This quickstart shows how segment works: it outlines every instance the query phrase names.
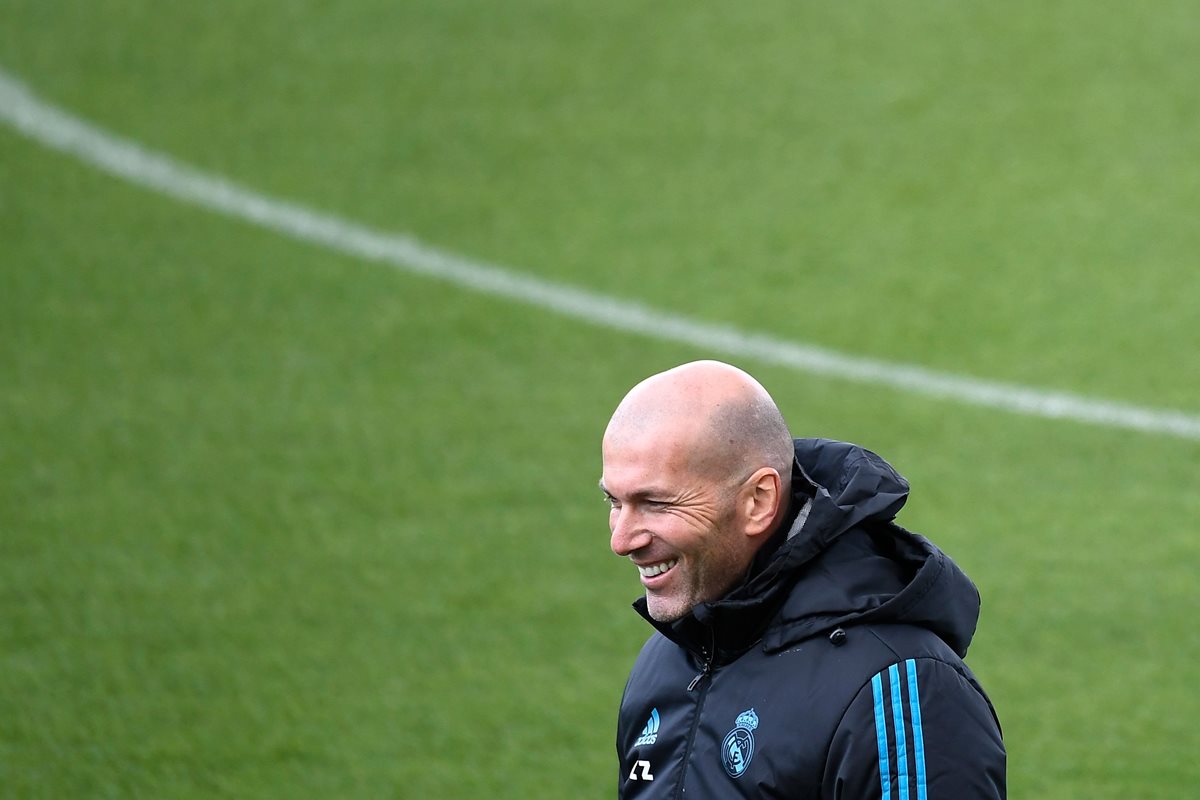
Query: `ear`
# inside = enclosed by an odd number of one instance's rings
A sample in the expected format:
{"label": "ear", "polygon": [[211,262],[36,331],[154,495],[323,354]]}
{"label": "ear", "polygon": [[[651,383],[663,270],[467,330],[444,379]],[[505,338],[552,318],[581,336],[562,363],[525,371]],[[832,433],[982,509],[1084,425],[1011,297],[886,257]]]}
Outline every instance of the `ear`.
{"label": "ear", "polygon": [[756,471],[747,481],[742,490],[739,505],[743,515],[743,528],[747,536],[755,537],[773,530],[781,504],[782,496],[782,483],[780,475],[775,469],[764,467]]}

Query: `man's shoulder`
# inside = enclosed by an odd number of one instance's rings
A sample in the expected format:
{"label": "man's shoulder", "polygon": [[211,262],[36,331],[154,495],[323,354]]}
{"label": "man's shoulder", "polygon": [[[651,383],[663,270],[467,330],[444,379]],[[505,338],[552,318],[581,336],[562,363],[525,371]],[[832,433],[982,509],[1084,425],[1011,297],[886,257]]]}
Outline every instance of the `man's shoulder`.
{"label": "man's shoulder", "polygon": [[902,623],[875,623],[861,626],[860,631],[874,640],[873,647],[880,649],[881,661],[887,661],[880,668],[911,659],[919,660],[924,659],[941,662],[964,674],[969,673],[965,664],[952,647],[933,631],[917,625]]}
{"label": "man's shoulder", "polygon": [[755,675],[756,681],[814,687],[806,690],[809,704],[824,707],[835,719],[871,681],[874,676],[894,665],[910,660],[928,659],[943,662],[970,679],[970,672],[950,647],[932,631],[915,625],[888,623],[866,623],[837,627],[781,649],[758,648],[745,656],[747,672]]}
{"label": "man's shoulder", "polygon": [[831,680],[831,682],[846,682],[851,688],[863,686],[876,674],[892,665],[911,659],[930,659],[947,663],[957,669],[965,669],[962,660],[954,653],[953,649],[934,632],[919,626],[902,623],[866,623],[840,627],[822,637],[835,647],[825,663],[832,672],[841,674],[842,681]]}

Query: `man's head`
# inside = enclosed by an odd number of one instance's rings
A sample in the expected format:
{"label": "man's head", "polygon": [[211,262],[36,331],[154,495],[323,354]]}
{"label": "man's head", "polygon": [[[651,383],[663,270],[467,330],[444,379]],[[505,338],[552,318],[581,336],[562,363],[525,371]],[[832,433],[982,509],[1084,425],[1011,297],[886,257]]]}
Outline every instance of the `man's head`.
{"label": "man's head", "polygon": [[688,363],[643,380],[628,393],[617,408],[604,434],[602,488],[610,503],[611,548],[617,555],[629,557],[639,568],[651,616],[660,621],[678,620],[700,603],[722,598],[746,574],[755,554],[779,525],[786,511],[793,453],[791,435],[773,399],[753,377],[735,367],[712,360]]}

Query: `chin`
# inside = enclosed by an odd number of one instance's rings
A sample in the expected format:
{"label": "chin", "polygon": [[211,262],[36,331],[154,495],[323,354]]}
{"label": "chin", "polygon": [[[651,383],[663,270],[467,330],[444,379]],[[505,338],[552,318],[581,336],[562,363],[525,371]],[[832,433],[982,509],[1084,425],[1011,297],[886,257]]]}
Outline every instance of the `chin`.
{"label": "chin", "polygon": [[651,598],[647,596],[647,609],[649,614],[654,620],[664,623],[670,623],[682,618],[689,612],[691,607],[671,600]]}

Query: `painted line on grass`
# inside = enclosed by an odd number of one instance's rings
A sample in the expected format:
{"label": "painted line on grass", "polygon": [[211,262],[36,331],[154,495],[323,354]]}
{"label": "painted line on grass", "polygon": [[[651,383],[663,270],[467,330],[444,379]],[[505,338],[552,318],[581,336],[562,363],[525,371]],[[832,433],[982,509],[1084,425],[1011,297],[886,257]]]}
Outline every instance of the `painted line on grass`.
{"label": "painted line on grass", "polygon": [[407,235],[379,231],[289,202],[262,195],[216,175],[205,173],[100,129],[43,100],[7,72],[0,70],[0,119],[21,134],[45,146],[73,156],[105,172],[194,205],[343,253],[391,265],[404,271],[549,310],[571,318],[622,331],[680,343],[727,356],[752,359],[814,374],[874,385],[882,385],[922,395],[1017,413],[1200,440],[1200,416],[949,374],[915,366],[876,360],[697,320],[633,302],[541,279],[437,249]]}

